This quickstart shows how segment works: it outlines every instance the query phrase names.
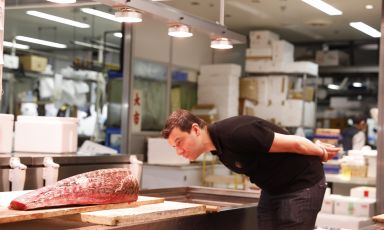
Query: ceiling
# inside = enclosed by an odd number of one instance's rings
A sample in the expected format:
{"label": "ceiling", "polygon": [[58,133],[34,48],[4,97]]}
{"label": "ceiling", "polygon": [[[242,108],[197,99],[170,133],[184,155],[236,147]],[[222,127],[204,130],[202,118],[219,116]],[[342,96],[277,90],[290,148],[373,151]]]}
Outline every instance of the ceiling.
{"label": "ceiling", "polygon": [[[308,42],[341,41],[359,40],[378,41],[350,27],[348,22],[355,21],[361,21],[377,29],[380,29],[381,5],[381,0],[325,0],[343,12],[341,16],[329,16],[311,7],[300,0],[225,0],[224,23],[230,30],[246,35],[252,30],[271,30],[280,35],[281,38],[294,43]],[[101,38],[105,31],[111,31],[120,30],[121,24],[91,16],[79,11],[79,7],[93,7],[113,13],[113,9],[96,1],[78,0],[75,6],[58,7],[58,4],[53,4],[43,0],[6,0],[5,27],[5,40],[10,41],[16,35],[32,36],[43,39],[45,38],[59,42],[67,43],[72,40],[78,40],[82,41]],[[175,0],[161,2],[193,15],[213,21],[219,21],[220,15],[220,0]],[[91,24],[91,29],[76,29],[72,27],[26,15],[25,11],[32,8],[44,12]],[[370,10],[365,9],[366,4],[371,4],[374,8]]]}

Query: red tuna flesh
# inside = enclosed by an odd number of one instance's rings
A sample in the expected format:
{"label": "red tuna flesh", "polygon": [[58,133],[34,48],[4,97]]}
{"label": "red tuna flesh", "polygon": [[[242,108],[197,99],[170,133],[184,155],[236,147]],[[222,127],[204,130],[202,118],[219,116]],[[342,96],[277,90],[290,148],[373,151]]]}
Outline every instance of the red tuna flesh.
{"label": "red tuna flesh", "polygon": [[61,180],[54,184],[29,192],[14,199],[10,204],[9,209],[26,210],[47,207],[70,205],[105,204],[119,203],[136,201],[138,197],[139,185],[137,179],[131,175],[129,169],[123,168],[117,168],[113,169],[105,169],[97,170],[80,174]]}

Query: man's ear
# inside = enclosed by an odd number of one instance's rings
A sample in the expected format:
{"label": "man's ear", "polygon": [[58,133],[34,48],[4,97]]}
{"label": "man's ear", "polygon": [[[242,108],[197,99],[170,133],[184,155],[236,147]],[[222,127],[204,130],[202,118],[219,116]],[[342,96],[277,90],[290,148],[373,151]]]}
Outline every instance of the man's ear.
{"label": "man's ear", "polygon": [[195,135],[199,136],[201,132],[201,130],[198,124],[197,123],[193,123],[191,129],[192,127],[191,131],[192,130],[197,134]]}

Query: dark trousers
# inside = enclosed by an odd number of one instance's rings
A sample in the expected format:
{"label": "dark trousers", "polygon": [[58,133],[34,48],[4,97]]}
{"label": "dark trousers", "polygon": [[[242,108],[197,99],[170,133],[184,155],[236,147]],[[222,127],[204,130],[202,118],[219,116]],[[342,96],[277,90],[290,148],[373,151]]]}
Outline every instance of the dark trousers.
{"label": "dark trousers", "polygon": [[317,215],[321,208],[326,186],[325,178],[311,187],[291,193],[276,195],[271,195],[264,191],[261,192],[261,194],[258,206],[258,229],[263,230],[314,230]]}

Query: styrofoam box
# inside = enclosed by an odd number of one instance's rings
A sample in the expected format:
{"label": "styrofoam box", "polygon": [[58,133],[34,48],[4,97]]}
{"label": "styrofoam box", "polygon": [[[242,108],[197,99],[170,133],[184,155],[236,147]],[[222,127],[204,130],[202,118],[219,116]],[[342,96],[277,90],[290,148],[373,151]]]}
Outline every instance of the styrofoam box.
{"label": "styrofoam box", "polygon": [[334,213],[334,204],[336,199],[342,195],[329,194],[331,195],[325,195],[323,201],[322,205],[321,210],[320,212],[324,213],[328,213],[330,214]]}
{"label": "styrofoam box", "polygon": [[346,196],[338,196],[340,197],[336,197],[334,201],[334,214],[345,215],[351,215],[351,217],[354,213],[354,205],[358,200],[358,198]]}
{"label": "styrofoam box", "polygon": [[13,130],[14,115],[12,114],[0,114],[0,153],[11,153],[12,151]]}
{"label": "styrofoam box", "polygon": [[272,46],[270,45],[265,45],[267,46],[262,46],[255,48],[247,48],[246,51],[246,57],[249,58],[265,58],[272,59],[273,54],[272,50]]}
{"label": "styrofoam box", "polygon": [[14,151],[19,152],[56,153],[68,153],[77,151],[77,118],[61,117],[26,116],[17,116],[17,120],[15,123],[15,134]]}
{"label": "styrofoam box", "polygon": [[375,205],[376,201],[374,199],[370,199],[362,198],[354,202],[354,209],[353,215],[359,217],[370,217],[374,215],[375,209]]}
{"label": "styrofoam box", "polygon": [[19,57],[17,56],[15,56],[4,54],[4,67],[11,69],[18,69],[19,67]]}
{"label": "styrofoam box", "polygon": [[363,198],[376,199],[376,187],[361,186],[357,187],[351,188],[350,192],[350,196],[352,197]]}
{"label": "styrofoam box", "polygon": [[260,61],[251,60],[247,59],[245,63],[245,71],[248,72],[252,72],[256,73],[260,72],[265,73],[273,72],[288,73],[304,73],[314,75],[318,75],[318,65],[315,63],[306,61],[292,62],[291,63],[287,62],[282,62],[282,63],[271,61],[260,60]]}
{"label": "styrofoam box", "polygon": [[371,225],[373,224],[373,221],[369,218],[363,217],[359,217],[340,215],[321,213],[319,213],[316,220],[316,224],[315,224],[317,227],[337,229],[341,229],[358,230]]}
{"label": "styrofoam box", "polygon": [[279,35],[270,31],[266,30],[257,30],[255,31],[250,31],[249,35],[250,41],[250,47],[252,48],[257,47],[261,45],[270,45],[272,42],[273,41],[279,40]]}
{"label": "styrofoam box", "polygon": [[288,63],[294,62],[294,45],[284,40],[280,40],[278,41],[274,41],[272,42],[273,54],[273,61],[277,63],[279,63],[290,62]]}
{"label": "styrofoam box", "polygon": [[202,65],[200,68],[200,74],[203,75],[209,76],[216,75],[220,76],[222,75],[226,75],[241,76],[241,66],[236,64],[213,64],[211,65]]}
{"label": "styrofoam box", "polygon": [[162,138],[148,138],[148,150],[147,155],[149,164],[173,165],[182,165],[189,164],[189,160],[183,157],[178,155],[175,148],[174,148],[170,145],[169,144],[166,139]]}

